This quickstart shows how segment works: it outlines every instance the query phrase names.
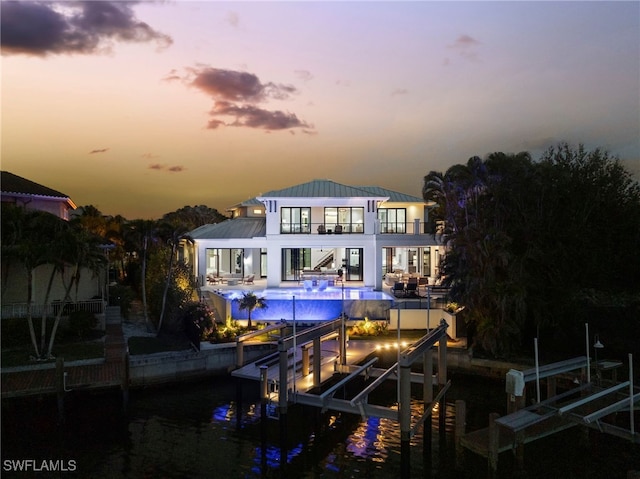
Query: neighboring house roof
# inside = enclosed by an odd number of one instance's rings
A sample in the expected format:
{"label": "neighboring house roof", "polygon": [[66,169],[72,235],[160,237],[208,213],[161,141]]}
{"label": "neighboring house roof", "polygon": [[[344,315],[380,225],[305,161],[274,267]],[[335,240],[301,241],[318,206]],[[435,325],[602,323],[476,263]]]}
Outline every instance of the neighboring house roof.
{"label": "neighboring house roof", "polygon": [[248,217],[238,217],[240,218],[231,219],[220,223],[204,225],[190,232],[190,236],[195,240],[202,239],[234,239],[245,238],[262,237],[266,236],[266,219],[263,217],[258,218]]}
{"label": "neighboring house roof", "polygon": [[62,200],[69,204],[74,210],[76,206],[68,196],[58,191],[6,171],[0,171],[0,185],[2,196],[24,197],[29,196],[33,196],[45,198],[54,198]]}
{"label": "neighboring house roof", "polygon": [[[292,197],[299,198],[321,197],[340,198],[368,197],[375,198],[381,198],[380,195],[363,188],[348,186],[329,180],[312,180],[312,181],[279,190],[275,190],[259,195],[258,198],[288,198]],[[381,196],[386,198],[386,194]]]}
{"label": "neighboring house roof", "polygon": [[260,206],[262,207],[265,205],[256,198],[251,198],[236,204],[228,208],[226,211],[232,211],[242,207]]}

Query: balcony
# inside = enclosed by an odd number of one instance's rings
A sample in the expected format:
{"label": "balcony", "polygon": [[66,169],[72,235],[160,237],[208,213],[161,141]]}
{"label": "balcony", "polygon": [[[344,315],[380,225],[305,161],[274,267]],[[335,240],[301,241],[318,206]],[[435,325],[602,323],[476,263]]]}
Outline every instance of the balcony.
{"label": "balcony", "polygon": [[280,234],[317,234],[321,235],[330,234],[364,234],[365,230],[364,225],[360,223],[356,224],[339,224],[317,223],[294,224],[290,223],[280,223]]}
{"label": "balcony", "polygon": [[323,235],[346,234],[383,234],[420,235],[427,234],[432,235],[436,233],[436,228],[433,222],[413,221],[415,222],[397,223],[385,223],[367,226],[361,223],[353,224],[306,223],[290,223],[284,222],[280,223],[280,234],[302,234],[306,235],[315,234]]}

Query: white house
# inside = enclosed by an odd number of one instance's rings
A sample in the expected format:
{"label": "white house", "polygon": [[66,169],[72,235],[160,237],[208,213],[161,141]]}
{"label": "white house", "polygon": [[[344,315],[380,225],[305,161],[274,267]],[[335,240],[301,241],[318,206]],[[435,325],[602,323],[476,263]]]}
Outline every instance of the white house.
{"label": "white house", "polygon": [[417,276],[425,281],[437,278],[440,256],[445,250],[429,219],[429,205],[421,198],[389,190],[381,187],[344,185],[328,180],[314,180],[307,183],[265,193],[231,208],[232,218],[224,222],[200,227],[192,231],[193,247],[185,252],[188,261],[193,265],[195,274],[204,282],[207,277],[214,281],[246,277],[266,278],[267,288],[277,288],[290,283],[295,284],[308,277],[325,277],[329,280],[362,285],[380,290],[386,275],[401,273]]}

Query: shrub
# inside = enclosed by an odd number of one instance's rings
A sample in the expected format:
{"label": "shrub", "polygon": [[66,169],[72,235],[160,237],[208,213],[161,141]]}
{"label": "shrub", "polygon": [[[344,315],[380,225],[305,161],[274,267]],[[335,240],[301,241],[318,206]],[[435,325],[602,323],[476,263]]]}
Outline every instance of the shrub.
{"label": "shrub", "polygon": [[189,301],[180,306],[182,320],[190,340],[195,343],[204,340],[209,340],[215,335],[216,327],[214,320],[214,316],[212,312],[205,303],[197,301]]}
{"label": "shrub", "polygon": [[92,313],[87,311],[76,311],[69,314],[69,328],[73,333],[77,334],[80,339],[83,339],[85,335],[95,328],[97,324],[97,320],[96,316]]}
{"label": "shrub", "polygon": [[356,323],[350,330],[350,334],[354,336],[377,336],[382,335],[387,333],[387,323],[383,321],[370,321],[367,317],[365,319]]}
{"label": "shrub", "polygon": [[129,313],[132,301],[135,299],[135,294],[130,286],[120,285],[109,286],[109,304],[119,306],[123,318],[129,319]]}

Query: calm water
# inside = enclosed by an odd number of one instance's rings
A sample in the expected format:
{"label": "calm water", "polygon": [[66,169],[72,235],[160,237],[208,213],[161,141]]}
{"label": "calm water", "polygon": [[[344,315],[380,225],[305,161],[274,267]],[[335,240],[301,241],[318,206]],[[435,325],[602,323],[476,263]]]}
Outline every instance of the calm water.
{"label": "calm water", "polygon": [[[214,379],[205,381],[131,392],[128,417],[121,413],[121,396],[115,393],[99,395],[70,395],[67,405],[67,420],[64,428],[58,428],[56,407],[54,400],[2,401],[2,461],[20,459],[75,461],[75,473],[10,473],[3,466],[2,477],[63,477],[71,475],[90,478],[281,478],[279,422],[271,418],[268,422],[265,456],[267,468],[262,471],[261,422],[257,384],[243,382],[240,421],[235,384],[231,379]],[[286,478],[393,478],[400,476],[400,437],[397,422],[329,412],[321,414],[315,409],[297,406],[289,408]],[[422,432],[413,437],[411,449],[411,477],[460,478],[486,477],[486,461],[470,453],[466,454],[466,470],[461,472],[454,471],[454,400],[465,399],[468,411],[467,431],[486,426],[490,411],[504,413],[505,397],[503,383],[469,377],[452,375],[453,385],[447,395],[443,430],[436,412],[432,422],[432,455],[424,458]],[[640,469],[640,448],[624,441],[592,433],[588,444],[578,446],[579,434],[576,428],[559,435],[526,446],[526,478],[625,478],[629,469]],[[396,384],[389,383],[371,403],[392,405]],[[500,477],[512,477],[513,460],[508,452],[500,455]],[[421,415],[422,407],[417,401],[413,406],[415,416]]]}

